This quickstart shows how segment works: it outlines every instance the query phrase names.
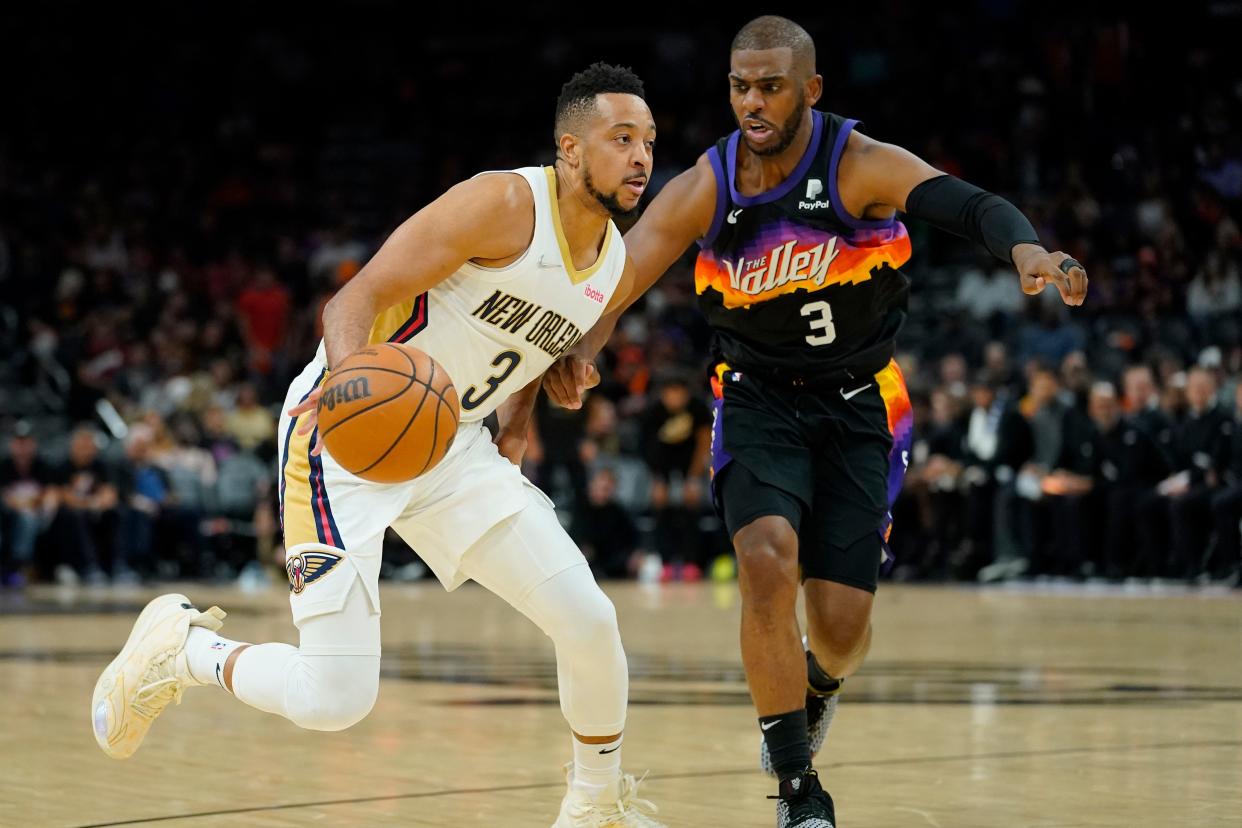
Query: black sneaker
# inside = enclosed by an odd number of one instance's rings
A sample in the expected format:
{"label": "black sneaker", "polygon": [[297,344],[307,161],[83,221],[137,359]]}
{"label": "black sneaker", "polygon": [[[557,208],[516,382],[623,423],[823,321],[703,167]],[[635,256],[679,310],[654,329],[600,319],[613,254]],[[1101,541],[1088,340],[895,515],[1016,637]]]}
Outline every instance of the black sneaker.
{"label": "black sneaker", "polygon": [[821,787],[816,770],[807,769],[803,774],[780,783],[780,794],[776,797],[769,797],[777,800],[777,828],[836,828],[835,817],[835,810],[832,797]]}

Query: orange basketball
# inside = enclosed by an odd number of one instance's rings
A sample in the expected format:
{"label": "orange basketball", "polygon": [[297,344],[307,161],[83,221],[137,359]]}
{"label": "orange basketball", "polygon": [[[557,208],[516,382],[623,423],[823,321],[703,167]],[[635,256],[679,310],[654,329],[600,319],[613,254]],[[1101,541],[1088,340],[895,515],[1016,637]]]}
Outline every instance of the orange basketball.
{"label": "orange basketball", "polygon": [[393,483],[411,480],[433,468],[446,454],[455,438],[460,416],[458,395],[446,370],[429,355],[411,346],[393,343],[381,343],[365,347],[346,358],[330,373],[317,408],[318,428],[326,450],[348,472],[377,483]]}

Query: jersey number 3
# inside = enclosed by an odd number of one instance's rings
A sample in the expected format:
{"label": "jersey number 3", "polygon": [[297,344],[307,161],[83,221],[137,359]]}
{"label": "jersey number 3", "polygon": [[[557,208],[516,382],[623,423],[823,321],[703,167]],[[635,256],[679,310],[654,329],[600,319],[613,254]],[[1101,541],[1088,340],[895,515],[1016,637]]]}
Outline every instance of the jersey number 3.
{"label": "jersey number 3", "polygon": [[460,407],[468,411],[478,407],[496,392],[497,388],[509,377],[520,363],[522,358],[521,354],[515,351],[503,351],[494,358],[491,365],[500,369],[498,373],[487,380],[485,388],[481,393],[477,386],[471,386],[460,399]]}
{"label": "jersey number 3", "polygon": [[806,335],[805,339],[810,345],[817,346],[830,344],[837,338],[831,308],[828,302],[822,301],[814,301],[803,306],[800,312],[802,317],[810,317],[809,324],[812,331],[817,332]]}

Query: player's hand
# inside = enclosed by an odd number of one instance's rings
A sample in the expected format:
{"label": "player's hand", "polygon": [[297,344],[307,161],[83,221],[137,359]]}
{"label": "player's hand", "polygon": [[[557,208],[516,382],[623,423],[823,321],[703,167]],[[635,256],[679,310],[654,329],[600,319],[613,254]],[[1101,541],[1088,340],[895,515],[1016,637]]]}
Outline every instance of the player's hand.
{"label": "player's hand", "polygon": [[1081,306],[1087,294],[1088,281],[1085,269],[1081,264],[1064,252],[1058,251],[1050,253],[1040,246],[1031,244],[1021,244],[1014,247],[1013,259],[1020,276],[1022,290],[1029,295],[1040,294],[1049,283],[1055,284],[1067,306]]}
{"label": "player's hand", "polygon": [[594,363],[576,355],[567,355],[558,360],[544,375],[544,387],[551,399],[560,406],[569,409],[580,409],[582,404],[582,395],[587,389],[596,387],[601,380]]}
{"label": "player's hand", "polygon": [[528,439],[526,433],[514,433],[502,430],[497,434],[495,441],[500,454],[516,466],[520,467],[528,446]]}
{"label": "player's hand", "polygon": [[[312,390],[304,400],[287,411],[290,416],[296,419],[304,414],[307,415],[303,423],[296,432],[299,437],[306,436],[317,429],[317,409],[323,390],[322,385]],[[322,440],[320,435],[316,432],[314,444],[311,449],[311,456],[320,456],[322,449]]]}

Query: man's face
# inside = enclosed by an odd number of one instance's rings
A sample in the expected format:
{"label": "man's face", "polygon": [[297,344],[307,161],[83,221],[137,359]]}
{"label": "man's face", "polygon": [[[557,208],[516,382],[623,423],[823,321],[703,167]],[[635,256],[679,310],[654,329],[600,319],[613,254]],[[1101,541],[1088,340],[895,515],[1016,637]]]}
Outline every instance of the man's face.
{"label": "man's face", "polygon": [[71,459],[80,466],[92,461],[97,456],[97,447],[93,437],[87,432],[77,432],[72,439],[70,449]]}
{"label": "man's face", "polygon": [[1031,387],[1031,394],[1039,407],[1048,404],[1055,398],[1058,391],[1058,385],[1055,376],[1049,371],[1039,371],[1033,376]]}
{"label": "man's face", "polygon": [[1123,378],[1124,386],[1124,394],[1129,403],[1137,407],[1144,407],[1155,393],[1154,383],[1150,374],[1147,370],[1131,370],[1126,372]]}
{"label": "man's face", "polygon": [[611,472],[601,471],[591,478],[589,489],[589,497],[592,504],[599,506],[607,504],[614,497],[616,486],[616,482]]}
{"label": "man's face", "polygon": [[29,463],[34,459],[37,454],[37,444],[33,437],[29,436],[14,436],[10,442],[10,455],[15,461],[23,463]]}
{"label": "man's face", "polygon": [[1089,402],[1089,415],[1101,431],[1110,431],[1116,424],[1120,417],[1120,405],[1115,393],[1110,392],[1093,390],[1090,395]]}
{"label": "man's face", "polygon": [[671,412],[679,412],[686,409],[689,403],[689,391],[687,387],[679,383],[670,383],[662,388],[661,393],[661,399],[665,408]]}
{"label": "man's face", "polygon": [[751,152],[761,156],[777,155],[790,147],[805,116],[807,108],[818,100],[822,82],[820,76],[802,77],[795,66],[792,49],[785,47],[775,49],[734,51],[731,57],[730,82],[730,101],[744,141]]}
{"label": "man's face", "polygon": [[1201,411],[1208,407],[1215,392],[1215,384],[1211,376],[1206,371],[1192,371],[1187,380],[1186,395],[1188,404],[1196,411]]}
{"label": "man's face", "polygon": [[634,210],[638,205],[651,173],[656,129],[650,110],[642,99],[634,95],[618,93],[596,95],[596,114],[590,121],[583,136],[578,136],[581,142],[583,183],[588,192],[613,216],[621,216]]}
{"label": "man's face", "polygon": [[983,385],[975,385],[972,389],[972,397],[975,408],[988,409],[992,406],[995,399],[995,395],[993,391],[989,386]]}

